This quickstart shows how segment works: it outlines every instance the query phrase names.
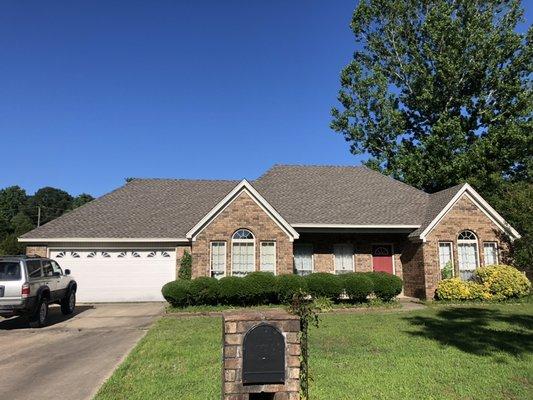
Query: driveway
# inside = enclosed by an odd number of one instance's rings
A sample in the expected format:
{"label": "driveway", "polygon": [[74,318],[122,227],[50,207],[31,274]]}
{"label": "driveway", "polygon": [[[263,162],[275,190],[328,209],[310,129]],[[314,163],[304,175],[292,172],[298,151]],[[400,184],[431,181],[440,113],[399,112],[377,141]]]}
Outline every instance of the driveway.
{"label": "driveway", "polygon": [[0,398],[14,400],[38,399],[43,400],[64,398],[74,400],[91,399],[105,380],[109,377],[117,366],[144,335],[146,331],[163,310],[163,303],[133,303],[129,304],[113,304],[79,305],[73,317],[65,318],[57,306],[50,307],[50,325],[40,329],[29,329],[22,318],[0,319]]}

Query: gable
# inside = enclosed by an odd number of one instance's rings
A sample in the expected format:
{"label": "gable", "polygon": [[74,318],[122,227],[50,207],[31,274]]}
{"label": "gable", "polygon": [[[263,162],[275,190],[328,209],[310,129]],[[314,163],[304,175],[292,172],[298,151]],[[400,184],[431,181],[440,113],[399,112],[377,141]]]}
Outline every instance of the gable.
{"label": "gable", "polygon": [[215,221],[221,218],[238,221],[248,214],[254,215],[254,218],[267,218],[278,226],[291,240],[297,239],[299,235],[292,227],[246,180],[243,180],[214,207],[187,233],[186,237],[194,242],[198,235]]}
{"label": "gable", "polygon": [[499,231],[507,235],[513,240],[521,237],[519,233],[511,226],[469,185],[465,184],[430,223],[428,224],[420,235],[420,239],[424,241],[431,235],[434,230],[442,230],[444,226],[453,231],[454,227],[465,229],[472,229],[466,225],[485,227],[494,231]]}

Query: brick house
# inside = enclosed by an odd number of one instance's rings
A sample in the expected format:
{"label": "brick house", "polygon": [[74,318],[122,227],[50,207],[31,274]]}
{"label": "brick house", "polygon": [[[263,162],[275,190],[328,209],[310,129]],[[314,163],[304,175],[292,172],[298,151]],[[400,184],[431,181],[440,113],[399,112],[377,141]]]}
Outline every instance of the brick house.
{"label": "brick house", "polygon": [[242,276],[252,271],[270,271],[276,274],[323,272],[342,273],[353,271],[385,271],[403,277],[405,295],[432,299],[443,268],[463,279],[468,279],[477,267],[505,261],[509,242],[521,236],[470,186],[462,184],[431,195],[364,167],[294,166],[276,165],[254,181],[135,179],[114,191],[22,236],[19,240],[27,244],[27,253],[44,255],[55,259],[65,268],[70,268],[79,282],[78,298],[83,301],[126,301],[161,300],[160,287],[166,282],[176,278],[177,265],[185,250],[193,255],[193,276]]}

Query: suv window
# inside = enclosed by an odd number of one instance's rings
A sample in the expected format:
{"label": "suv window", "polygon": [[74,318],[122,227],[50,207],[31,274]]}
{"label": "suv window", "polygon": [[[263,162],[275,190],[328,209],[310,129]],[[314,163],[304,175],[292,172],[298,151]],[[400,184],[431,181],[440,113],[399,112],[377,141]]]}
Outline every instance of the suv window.
{"label": "suv window", "polygon": [[55,273],[59,272],[62,276],[63,274],[63,272],[61,268],[58,263],[52,260],[50,261],[53,269],[54,274]]}
{"label": "suv window", "polygon": [[21,279],[21,271],[19,262],[0,262],[0,281],[16,281]]}
{"label": "suv window", "polygon": [[26,265],[28,273],[29,278],[39,278],[42,276],[41,273],[41,264],[40,260],[26,260]]}
{"label": "suv window", "polygon": [[52,277],[54,271],[50,260],[42,260],[43,271],[43,275],[46,277]]}

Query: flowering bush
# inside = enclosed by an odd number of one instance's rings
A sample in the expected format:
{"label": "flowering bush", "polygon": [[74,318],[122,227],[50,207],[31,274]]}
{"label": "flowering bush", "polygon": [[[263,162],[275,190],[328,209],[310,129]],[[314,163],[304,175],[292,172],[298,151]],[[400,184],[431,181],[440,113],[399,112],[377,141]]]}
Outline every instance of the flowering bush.
{"label": "flowering bush", "polygon": [[502,265],[495,265],[480,268],[475,271],[472,281],[462,281],[458,278],[444,279],[439,282],[436,292],[436,298],[440,300],[501,300],[519,297],[526,295],[531,291],[531,282],[522,273],[512,266]]}
{"label": "flowering bush", "polygon": [[445,279],[439,282],[436,292],[437,299],[442,300],[472,300],[485,299],[483,286],[475,282],[469,281],[463,281],[458,278],[452,278],[450,279]]}
{"label": "flowering bush", "polygon": [[492,299],[499,300],[524,296],[530,292],[531,288],[531,283],[525,275],[512,266],[504,265],[494,265],[477,269],[474,275],[474,281],[482,285],[485,292],[489,294]]}

